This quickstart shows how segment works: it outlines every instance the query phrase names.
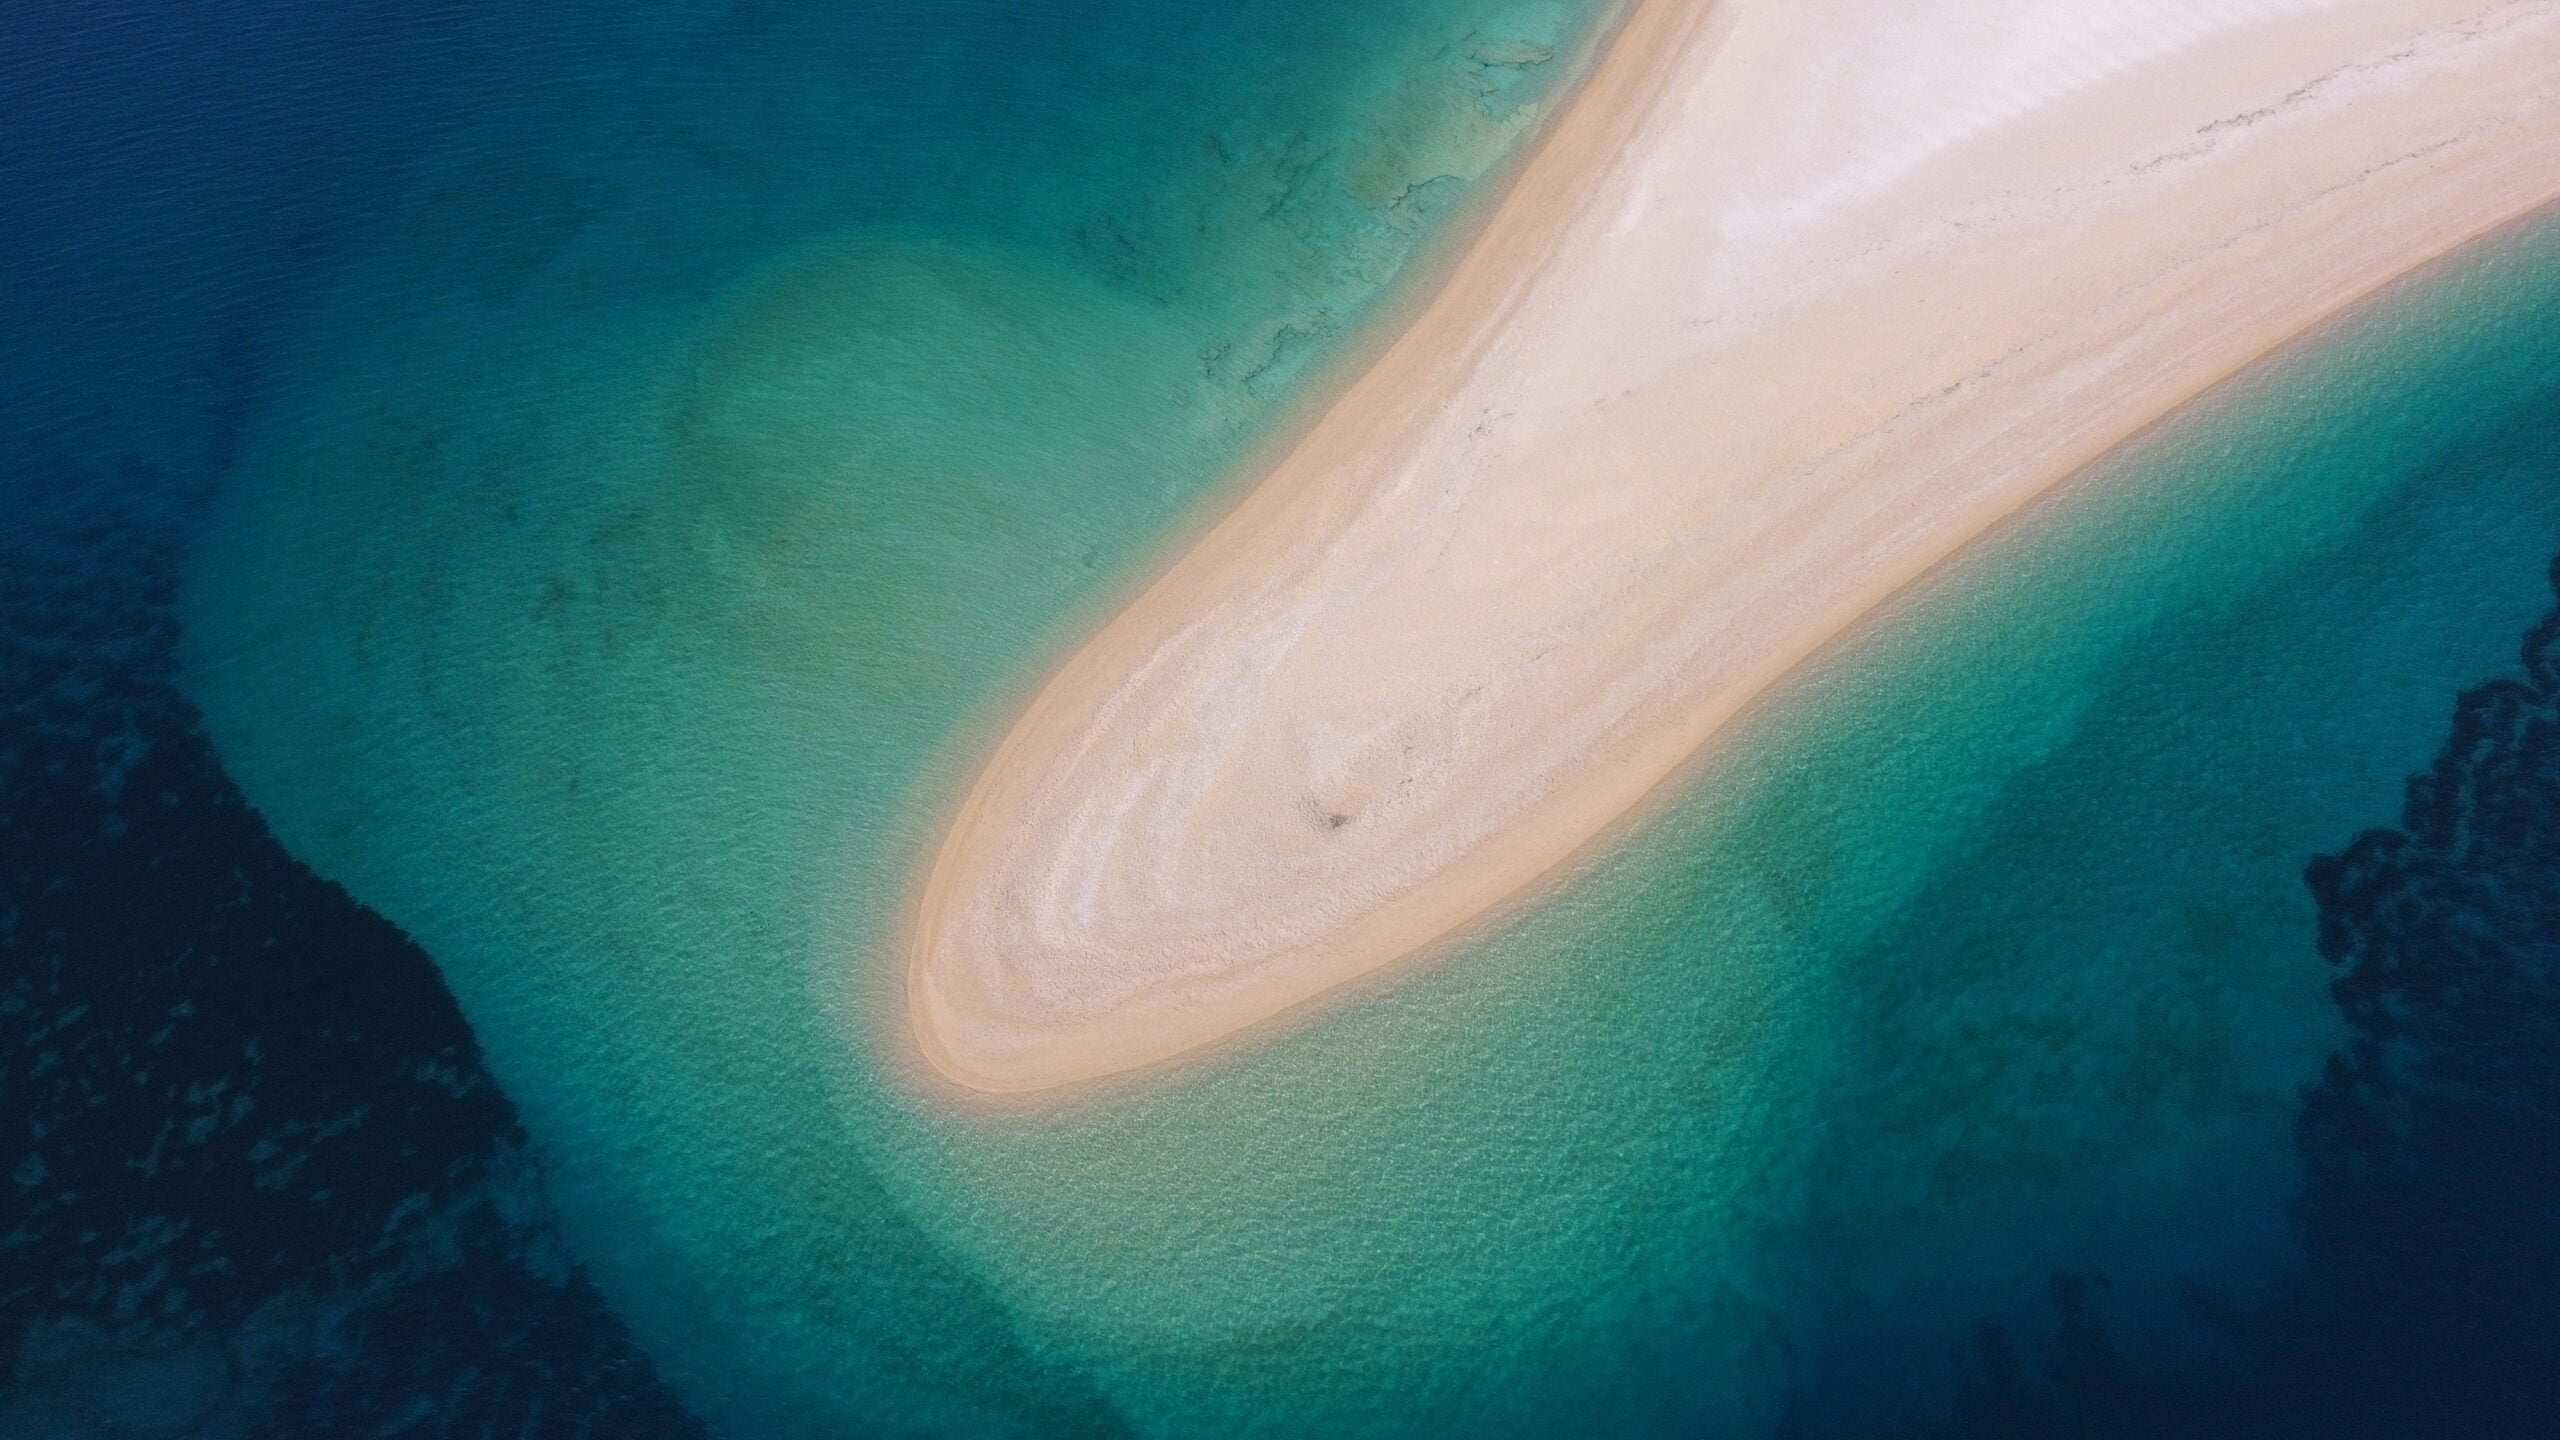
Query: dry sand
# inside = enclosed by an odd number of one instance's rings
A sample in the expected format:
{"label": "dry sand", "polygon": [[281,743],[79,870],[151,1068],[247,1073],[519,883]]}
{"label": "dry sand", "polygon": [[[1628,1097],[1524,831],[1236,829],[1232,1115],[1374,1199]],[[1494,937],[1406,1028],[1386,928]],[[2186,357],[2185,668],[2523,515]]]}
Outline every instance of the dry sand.
{"label": "dry sand", "polygon": [[2560,194],[2560,0],[1651,0],[1640,6],[1431,301],[1255,489],[1056,671],[989,757],[933,858],[904,958],[913,1035],[936,1070],[981,1091],[1027,1092],[1151,1064],[1234,1033],[1425,945],[1519,892],[1635,805],[1755,694],[1897,588],[2108,447],[2368,290]]}

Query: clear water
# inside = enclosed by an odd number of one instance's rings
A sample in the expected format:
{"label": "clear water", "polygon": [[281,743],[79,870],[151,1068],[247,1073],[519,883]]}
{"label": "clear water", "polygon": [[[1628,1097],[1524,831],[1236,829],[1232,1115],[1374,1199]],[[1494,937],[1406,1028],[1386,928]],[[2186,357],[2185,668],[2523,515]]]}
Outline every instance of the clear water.
{"label": "clear water", "polygon": [[1114,1423],[1095,1381],[1030,1326],[923,1217],[879,1152],[913,1122],[877,1084],[837,1005],[966,729],[1257,436],[1440,218],[1537,123],[1590,9],[1471,4],[1196,7],[666,7],[617,24],[555,8],[474,41],[541,83],[492,86],[300,297],[185,599],[191,694],[287,845],[420,937],[447,972],[497,1072],[555,1163],[554,1187],[592,1269],[689,1398],[743,1433],[839,1433],[855,1420],[1050,1433]]}
{"label": "clear water", "polygon": [[1402,5],[690,7],[482,22],[454,53],[511,67],[437,125],[294,297],[183,596],[188,684],[230,769],[291,849],[415,935],[436,958],[548,1163],[573,1245],[682,1396],[733,1435],[1758,1433],[1783,1420],[1860,1421],[1934,1395],[1962,1325],[2031,1303],[2055,1268],[2101,1272],[2118,1323],[2176,1347],[2178,1281],[2244,1285],[2283,1261],[2299,1093],[2346,1032],[2326,994],[2302,862],[2379,818],[2438,745],[2450,693],[2506,666],[2560,537],[2549,412],[2560,369],[2560,235],[2527,235],[2344,326],[1993,539],[1770,700],[1679,792],[1539,906],[1371,994],[1182,1075],[1034,1118],[963,1113],[913,1094],[882,1057],[879,938],[914,850],[1002,703],[1206,498],[1456,204],[1538,120],[1589,11],[1416,0]]}

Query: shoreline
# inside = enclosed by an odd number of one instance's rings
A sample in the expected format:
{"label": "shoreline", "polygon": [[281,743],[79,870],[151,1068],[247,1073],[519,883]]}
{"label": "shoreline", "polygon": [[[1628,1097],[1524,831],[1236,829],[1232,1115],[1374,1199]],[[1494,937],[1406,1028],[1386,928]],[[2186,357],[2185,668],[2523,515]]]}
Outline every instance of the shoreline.
{"label": "shoreline", "polygon": [[[932,1070],[966,1089],[1020,1094],[1154,1064],[1252,1026],[1432,943],[1524,893],[1644,803],[1744,706],[1894,593],[2087,464],[2362,298],[2560,195],[2560,143],[2548,137],[2560,6],[2422,3],[2211,24],[2047,94],[2030,56],[2009,109],[1966,113],[1966,95],[1867,96],[1922,38],[1876,33],[1810,47],[1821,18],[1655,0],[1632,13],[1431,299],[1244,497],[1049,678],[988,757],[933,853],[904,958],[912,1037]],[[1810,66],[1857,97],[1753,152],[1734,136],[1779,132]],[[1877,178],[1877,155],[1918,145],[1918,158]]]}
{"label": "shoreline", "polygon": [[1544,148],[1636,15],[1662,0],[1604,0],[1594,8],[1575,67],[1551,99],[1552,112],[1502,161],[1481,177],[1423,243],[1417,246],[1326,352],[1316,359],[1200,494],[1184,502],[1172,521],[1101,587],[1066,610],[1056,633],[1007,663],[1003,680],[968,706],[932,749],[924,773],[955,780],[912,787],[900,806],[900,828],[915,852],[899,872],[893,926],[885,944],[852,947],[862,974],[851,992],[861,996],[852,1013],[897,1017],[877,1025],[853,1025],[893,1053],[915,1038],[904,1014],[909,975],[903,959],[887,965],[868,964],[875,948],[903,957],[913,948],[921,898],[929,889],[941,842],[952,832],[980,774],[1059,669],[1157,584],[1202,539],[1226,520],[1435,302],[1507,198],[1520,175]]}

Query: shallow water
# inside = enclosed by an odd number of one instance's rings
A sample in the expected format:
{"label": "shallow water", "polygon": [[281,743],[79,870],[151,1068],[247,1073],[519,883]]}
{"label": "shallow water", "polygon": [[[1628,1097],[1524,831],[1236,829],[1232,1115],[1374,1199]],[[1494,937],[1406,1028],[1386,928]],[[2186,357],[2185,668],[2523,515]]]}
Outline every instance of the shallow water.
{"label": "shallow water", "polygon": [[916,847],[1006,699],[1186,521],[1555,93],[1588,9],[1414,0],[1393,6],[713,5],[473,16],[356,32],[397,83],[298,90],[384,132],[297,216],[300,263],[260,262],[258,157],[207,168],[245,235],[200,262],[225,300],[81,328],[75,286],[20,304],[77,356],[15,408],[54,450],[150,442],[186,562],[182,676],[228,769],[290,850],[425,946],[534,1141],[568,1246],[683,1400],[727,1434],[1720,1433],[1888,1426],[1946,1402],[1951,1346],[1983,1316],[2031,1326],[2056,1271],[2099,1278],[2098,1307],[2127,1353],[2169,1368],[2216,1349],[2177,1296],[2195,1283],[2248,1296],[2290,1264],[2302,1093],[2345,1040],[2304,863],[2396,813],[2401,782],[2437,754],[2455,690],[2509,670],[2560,541],[2560,228],[2522,234],[2335,329],[1991,539],[1774,695],[1680,790],[1533,908],[1344,1004],[1180,1072],[1032,1117],[957,1110],[915,1090],[883,1047],[880,938]]}
{"label": "shallow water", "polygon": [[1084,1367],[1057,1359],[907,1204],[870,1150],[902,1117],[835,1013],[858,936],[876,931],[958,730],[1226,468],[1440,216],[1534,124],[1576,17],[1549,5],[1125,14],[928,10],[861,18],[709,16],[724,65],[705,82],[696,30],[630,36],[429,153],[406,200],[369,227],[297,316],[186,595],[190,691],[290,847],[418,935],[452,980],[502,1082],[554,1159],[553,1189],[596,1274],[687,1395],[730,1426],[827,1431],[857,1420],[1054,1430],[1114,1423]]}

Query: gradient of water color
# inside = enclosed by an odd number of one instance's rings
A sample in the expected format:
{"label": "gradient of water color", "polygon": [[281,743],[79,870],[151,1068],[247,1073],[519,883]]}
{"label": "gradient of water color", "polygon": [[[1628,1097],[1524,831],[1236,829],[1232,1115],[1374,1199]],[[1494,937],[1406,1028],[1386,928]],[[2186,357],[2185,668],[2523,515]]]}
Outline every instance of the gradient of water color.
{"label": "gradient of water color", "polygon": [[2303,861],[2394,812],[2400,781],[2436,753],[2452,691],[2508,668],[2559,539],[2559,241],[2526,234],[2339,330],[1985,546],[1774,698],[1686,791],[1539,908],[1320,1022],[1038,1123],[952,1113],[883,1076],[868,947],[974,729],[1251,443],[1453,202],[1532,126],[1588,16],[1546,7],[1242,7],[725,6],[485,20],[453,39],[411,156],[336,217],[326,261],[272,283],[293,297],[188,581],[186,677],[228,765],[292,849],[427,945],[548,1159],[573,1245],[683,1395],[731,1434],[1758,1433],[1784,1421],[1868,1428],[1937,1400],[1951,1340],[1979,1315],[2023,1313],[2057,1268],[2103,1274],[2102,1307],[2150,1355],[2200,1346],[2169,1297],[2187,1279],[2243,1290],[2285,1262],[2299,1094],[2347,1031],[2327,997]]}
{"label": "gradient of water color", "polygon": [[1056,1431],[1116,1424],[1101,1391],[938,1237],[868,1152],[906,1113],[878,1085],[834,1003],[888,905],[951,735],[1232,462],[1432,226],[1536,121],[1585,18],[1550,5],[1242,10],[781,12],[764,34],[723,29],[708,73],[698,30],[625,35],[577,76],[486,114],[425,160],[415,187],[307,300],[189,588],[190,681],[227,756],[293,847],[421,938],[447,972],[510,1095],[557,1158],[554,1190],[597,1275],[684,1391],[720,1423],[831,1434],[859,1421]]}

